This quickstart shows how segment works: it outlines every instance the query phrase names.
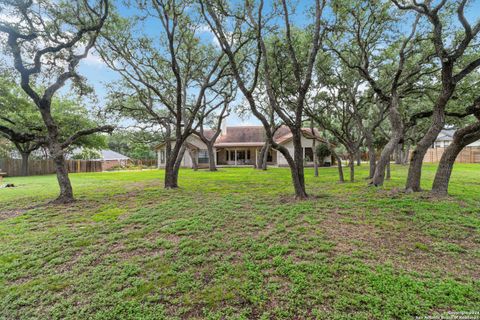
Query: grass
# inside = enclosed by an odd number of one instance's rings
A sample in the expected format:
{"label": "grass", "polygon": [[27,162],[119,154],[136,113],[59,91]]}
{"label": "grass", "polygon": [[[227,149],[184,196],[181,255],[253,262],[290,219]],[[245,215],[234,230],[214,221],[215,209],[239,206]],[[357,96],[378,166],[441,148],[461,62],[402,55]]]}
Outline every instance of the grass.
{"label": "grass", "polygon": [[[306,171],[307,188],[312,197],[306,201],[294,201],[288,169],[272,168],[263,173],[250,169],[223,169],[217,172],[181,170],[179,190],[163,190],[161,171],[71,174],[78,202],[70,206],[54,206],[46,205],[58,192],[54,176],[5,179],[18,187],[0,190],[0,319],[336,319],[409,319],[446,312],[477,311],[480,304],[480,198],[480,165],[456,165],[451,184],[451,197],[443,199],[430,198],[427,193],[405,195],[400,191],[406,175],[406,167],[392,167],[392,179],[382,189],[366,188],[366,165],[357,169],[358,182],[337,184],[335,168],[321,169],[319,178],[313,178],[311,169]],[[424,187],[429,188],[436,167],[426,165],[424,172]]]}

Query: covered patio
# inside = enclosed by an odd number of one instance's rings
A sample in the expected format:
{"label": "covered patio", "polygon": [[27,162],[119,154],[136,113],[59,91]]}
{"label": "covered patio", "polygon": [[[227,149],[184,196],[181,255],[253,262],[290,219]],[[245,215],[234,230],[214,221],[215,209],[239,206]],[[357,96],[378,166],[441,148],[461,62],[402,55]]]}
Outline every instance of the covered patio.
{"label": "covered patio", "polygon": [[[232,166],[253,166],[257,164],[257,160],[260,156],[261,149],[263,145],[262,143],[260,146],[222,146],[217,146],[216,159],[219,166],[225,165]],[[269,156],[267,160],[268,164],[272,165],[276,164],[276,153],[273,149],[269,151]]]}

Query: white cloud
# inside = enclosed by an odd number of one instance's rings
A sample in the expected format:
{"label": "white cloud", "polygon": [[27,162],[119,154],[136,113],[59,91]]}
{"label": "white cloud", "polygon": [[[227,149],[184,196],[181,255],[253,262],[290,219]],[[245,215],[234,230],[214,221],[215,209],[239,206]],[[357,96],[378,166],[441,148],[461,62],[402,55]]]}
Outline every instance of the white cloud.
{"label": "white cloud", "polygon": [[212,33],[210,28],[209,25],[205,24],[200,24],[197,29],[198,32],[201,33]]}
{"label": "white cloud", "polygon": [[105,65],[105,64],[101,58],[100,58],[96,52],[91,50],[88,54],[87,57],[82,60],[83,63],[90,66],[99,67],[104,67]]}
{"label": "white cloud", "polygon": [[19,20],[18,16],[13,15],[6,12],[0,12],[0,23],[9,24],[14,24],[19,22]]}

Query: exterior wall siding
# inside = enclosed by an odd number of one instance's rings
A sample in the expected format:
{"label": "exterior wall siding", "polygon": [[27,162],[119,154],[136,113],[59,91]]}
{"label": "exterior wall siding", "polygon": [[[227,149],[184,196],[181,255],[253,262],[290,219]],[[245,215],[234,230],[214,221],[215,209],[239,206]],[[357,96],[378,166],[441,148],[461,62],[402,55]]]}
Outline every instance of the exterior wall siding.
{"label": "exterior wall siding", "polygon": [[[279,152],[277,152],[278,166],[283,167],[289,166],[288,165],[288,163],[283,155]],[[304,137],[303,136],[301,141],[303,149],[304,148],[309,148],[307,147],[313,148],[313,139],[308,139]],[[292,141],[289,141],[283,145],[288,149],[289,153],[293,156],[294,150],[293,142]],[[323,160],[326,162],[331,162],[331,157],[327,157]],[[309,162],[306,162],[306,166],[313,166],[313,161]],[[316,146],[321,142],[317,141]]]}
{"label": "exterior wall siding", "polygon": [[[235,165],[235,160],[227,160],[227,150],[234,150],[235,147],[228,147],[223,148],[213,149],[216,156],[217,165]],[[242,150],[250,150],[250,160],[245,163],[238,163],[236,164],[255,165],[256,163],[256,156],[259,156],[261,147],[239,147],[235,148],[239,151]],[[267,163],[270,165],[276,165],[280,167],[288,167],[288,163],[283,155],[275,150],[272,150],[272,161]],[[207,146],[196,136],[190,136],[186,141],[190,144],[201,150],[206,150]],[[192,160],[188,151],[186,151],[182,161],[182,167],[191,168],[192,166]],[[161,162],[161,153],[167,152],[164,146],[157,150],[158,166],[160,168],[164,167],[166,164]],[[302,145],[304,148],[308,147],[313,148],[313,140],[302,137]],[[293,156],[294,149],[292,141],[287,141],[284,145]],[[313,166],[313,160],[304,164],[307,166]],[[331,162],[330,156],[324,159],[327,162]],[[199,167],[206,167],[203,165],[199,164]],[[318,140],[317,145],[320,143]]]}
{"label": "exterior wall siding", "polygon": [[[197,137],[195,136],[191,136],[186,139],[186,142],[201,150],[206,150],[207,148],[206,144]],[[189,152],[186,150],[181,163],[181,167],[187,168],[191,168],[193,163]],[[161,163],[161,154],[163,151],[166,155],[166,147],[164,146],[157,150],[158,168],[161,168],[165,167],[165,163]],[[172,149],[175,145],[175,143],[172,143]],[[205,165],[199,165],[199,167],[205,167]],[[208,167],[208,163],[206,166]]]}

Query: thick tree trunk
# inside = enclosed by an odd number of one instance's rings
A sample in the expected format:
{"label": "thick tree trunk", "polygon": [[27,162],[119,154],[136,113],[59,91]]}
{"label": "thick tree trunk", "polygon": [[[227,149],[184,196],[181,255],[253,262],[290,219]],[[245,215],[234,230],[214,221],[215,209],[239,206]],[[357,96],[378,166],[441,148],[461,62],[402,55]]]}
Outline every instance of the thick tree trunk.
{"label": "thick tree trunk", "polygon": [[448,193],[448,188],[449,182],[453,168],[454,163],[456,158],[463,148],[460,144],[455,143],[451,143],[446,149],[442,155],[441,159],[439,163],[433,184],[431,193],[437,196],[446,196]]}
{"label": "thick tree trunk", "polygon": [[459,153],[469,144],[480,139],[480,122],[478,122],[461,129],[457,130],[454,135],[452,143],[448,146],[442,155],[435,177],[432,188],[432,194],[438,196],[446,196],[448,193],[448,187],[455,160]]}
{"label": "thick tree trunk", "polygon": [[301,140],[301,134],[294,133],[292,140],[294,147],[294,151],[293,162],[289,163],[291,171],[292,179],[295,191],[295,198],[300,200],[308,198],[308,196],[306,192],[304,176],[303,151]]}
{"label": "thick tree trunk", "polygon": [[167,162],[167,164],[165,168],[165,176],[164,187],[167,189],[173,189],[178,188],[178,174],[179,173],[175,172],[175,169],[173,164]]}
{"label": "thick tree trunk", "polygon": [[306,199],[309,197],[308,196],[305,189],[304,176],[302,170],[303,172],[303,166],[302,164],[300,169],[298,165],[294,165],[296,166],[291,167],[292,181],[294,186],[295,192],[295,198],[301,200]]}
{"label": "thick tree trunk", "polygon": [[379,160],[377,163],[375,173],[373,178],[371,184],[375,186],[382,186],[384,181],[386,169],[390,161],[390,157],[394,150],[395,146],[399,142],[401,138],[398,136],[393,136],[392,138],[383,149]]}
{"label": "thick tree trunk", "polygon": [[68,175],[68,171],[64,156],[64,151],[59,139],[58,127],[50,113],[51,107],[51,100],[42,100],[38,106],[48,133],[48,150],[55,163],[57,180],[60,188],[60,193],[56,200],[52,203],[63,204],[70,203],[74,201],[73,191],[71,183]]}
{"label": "thick tree trunk", "polygon": [[64,157],[63,153],[60,153],[54,156],[54,161],[56,168],[56,174],[60,189],[60,194],[54,202],[60,204],[65,204],[70,203],[74,201],[73,191],[71,183],[68,175],[68,171],[66,163]]}
{"label": "thick tree trunk", "polygon": [[398,107],[398,97],[395,92],[392,96],[390,105],[389,118],[392,128],[392,133],[390,139],[383,149],[381,153],[380,158],[377,163],[374,175],[371,182],[371,185],[378,186],[382,186],[385,178],[385,172],[387,164],[390,162],[390,158],[395,148],[401,141],[403,137],[403,121],[400,113]]}
{"label": "thick tree trunk", "polygon": [[[165,169],[165,175],[164,188],[169,189],[174,189],[178,188],[178,174],[184,154],[187,148],[183,145],[178,149],[177,144],[172,151],[168,160],[167,158]],[[178,145],[178,140],[177,143]]]}
{"label": "thick tree trunk", "polygon": [[206,145],[208,146],[207,147],[209,159],[209,171],[213,171],[211,172],[217,171],[215,157],[216,156],[214,151],[213,144],[214,143],[210,143]]}
{"label": "thick tree trunk", "polygon": [[357,155],[357,166],[361,166],[361,152],[362,151],[358,150]]}
{"label": "thick tree trunk", "polygon": [[259,170],[267,170],[267,163],[268,153],[269,147],[270,147],[268,142],[265,142],[260,151],[260,154],[258,155],[256,167]]}
{"label": "thick tree trunk", "polygon": [[22,161],[21,170],[21,176],[28,176],[29,174],[29,160],[30,152],[21,152]]}
{"label": "thick tree trunk", "polygon": [[425,135],[417,144],[412,154],[405,189],[411,192],[416,192],[421,191],[420,185],[423,161],[425,155],[428,149],[432,146],[443,127],[445,122],[445,117],[443,109],[437,110],[434,112],[431,126]]}

